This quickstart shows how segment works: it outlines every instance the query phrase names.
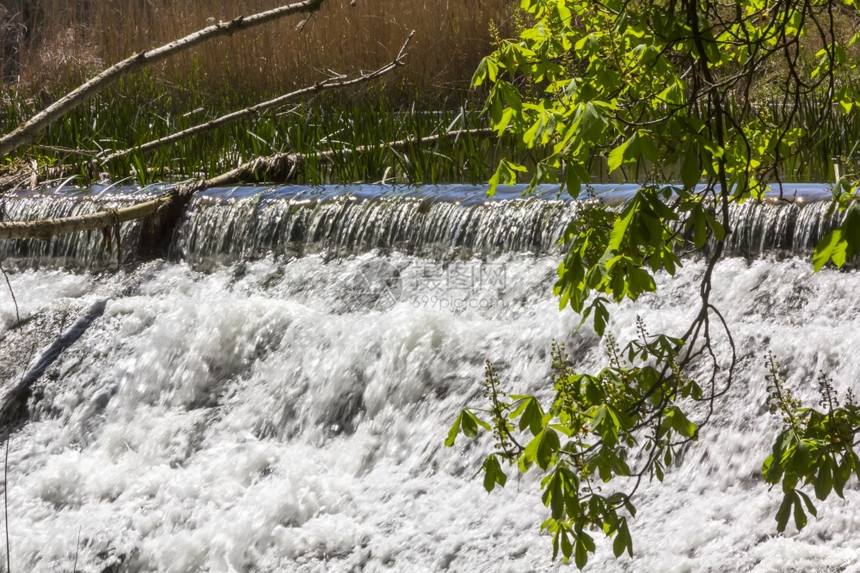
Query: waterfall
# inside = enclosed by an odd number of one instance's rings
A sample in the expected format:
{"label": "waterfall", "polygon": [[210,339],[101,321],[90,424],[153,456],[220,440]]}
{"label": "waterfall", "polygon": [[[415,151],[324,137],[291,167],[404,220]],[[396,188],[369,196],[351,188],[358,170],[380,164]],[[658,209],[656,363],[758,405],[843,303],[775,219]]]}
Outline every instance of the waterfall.
{"label": "waterfall", "polygon": [[[0,221],[23,221],[78,216],[103,210],[123,208],[151,198],[165,191],[169,187],[164,185],[152,185],[144,188],[132,187],[118,189],[112,186],[101,186],[80,190],[58,190],[48,193],[29,191],[0,197]],[[41,266],[48,266],[72,269],[93,269],[108,268],[117,264],[116,244],[108,245],[102,232],[91,232],[60,235],[46,239],[32,239],[0,241],[0,259],[7,268],[31,268]],[[121,243],[126,253],[119,252],[123,262],[129,262],[139,239],[141,225],[137,220],[121,225]]]}
{"label": "waterfall", "polygon": [[[395,251],[436,259],[491,257],[513,252],[539,255],[562,252],[557,242],[567,224],[576,217],[580,203],[560,194],[556,187],[543,186],[533,196],[521,197],[524,186],[502,187],[494,198],[485,198],[485,187],[462,185],[403,187],[370,185],[345,187],[334,186],[311,188],[296,186],[223,188],[206,191],[195,198],[171,245],[171,257],[204,269],[271,256],[298,257],[313,254],[336,258],[376,251]],[[768,251],[806,256],[823,235],[840,223],[840,213],[829,214],[823,186],[796,185],[784,191],[784,196],[797,199],[791,192],[801,192],[799,201],[753,201],[731,206],[731,229],[725,245],[728,254],[751,257]],[[116,268],[117,254],[106,249],[100,232],[64,235],[46,239],[7,241],[0,245],[0,258],[13,269],[40,266],[85,269]],[[3,201],[7,220],[22,220],[75,215],[122,206],[156,193],[162,187],[130,188],[106,192],[101,188],[92,193],[11,196]],[[593,185],[592,194],[610,203],[624,201],[636,188],[630,185]],[[139,223],[124,224],[122,263],[133,261],[140,229]]]}
{"label": "waterfall", "polygon": [[[95,307],[102,312],[43,370],[27,403],[27,420],[15,428],[9,441],[9,530],[14,571],[150,571],[552,571],[550,538],[538,530],[549,511],[541,504],[536,476],[510,476],[506,489],[487,494],[474,475],[493,443],[487,436],[473,442],[461,436],[453,449],[441,443],[461,407],[481,404],[484,360],[491,359],[510,392],[547,396],[551,340],[562,340],[580,368],[591,371],[607,364],[600,339],[551,296],[559,254],[555,240],[578,207],[546,188],[534,199],[519,199],[517,188],[487,201],[475,187],[444,187],[381,193],[375,188],[245,188],[213,191],[197,199],[175,236],[170,257],[104,273],[94,261],[100,236],[59,244],[0,246],[23,321],[18,327],[10,297],[0,297],[1,374],[6,389],[40,364],[45,352]],[[860,499],[856,482],[846,489],[846,500],[829,499],[802,533],[777,534],[774,518],[782,494],[768,489],[758,472],[780,420],[767,412],[764,358],[769,350],[780,360],[797,395],[816,404],[816,378],[824,370],[841,392],[851,388],[859,368],[860,301],[855,271],[824,270],[814,276],[807,255],[824,230],[834,224],[822,202],[747,204],[734,210],[730,252],[716,267],[713,300],[726,316],[740,353],[735,384],[696,443],[671,467],[664,482],[643,488],[631,526],[636,557],[613,559],[610,543],[600,541],[590,571],[832,571],[850,569],[860,558]],[[695,313],[703,262],[689,257],[675,278],[658,273],[658,292],[616,307],[609,328],[622,341],[635,335],[635,316],[641,316],[651,331],[678,335]],[[96,208],[90,199],[69,197],[24,205],[26,198],[7,201],[6,214],[22,218]]]}

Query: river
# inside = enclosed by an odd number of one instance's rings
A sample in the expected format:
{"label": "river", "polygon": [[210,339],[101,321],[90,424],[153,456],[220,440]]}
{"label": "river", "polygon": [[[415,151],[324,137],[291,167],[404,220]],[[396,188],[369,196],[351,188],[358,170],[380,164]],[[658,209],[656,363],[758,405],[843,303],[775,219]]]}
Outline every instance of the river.
{"label": "river", "polygon": [[[479,187],[364,188],[243,188],[211,191],[196,199],[164,259],[132,264],[136,228],[128,224],[123,233],[122,267],[101,245],[102,234],[6,243],[1,251],[23,324],[19,327],[8,291],[0,297],[1,376],[6,389],[46,362],[8,445],[8,524],[13,571],[549,571],[564,568],[551,560],[550,538],[538,530],[546,516],[536,476],[511,476],[504,490],[487,494],[475,474],[492,445],[489,437],[445,447],[442,440],[461,407],[481,404],[484,360],[491,359],[511,392],[549,396],[549,350],[553,339],[563,341],[580,369],[597,369],[607,362],[600,341],[570,310],[560,311],[551,291],[559,258],[556,238],[579,207],[546,187],[533,199],[521,199],[515,187],[488,201]],[[725,313],[740,351],[735,383],[698,441],[672,466],[664,482],[643,488],[631,526],[635,557],[614,559],[609,542],[599,541],[590,571],[858,571],[860,504],[856,480],[839,499],[825,501],[804,531],[777,534],[774,518],[782,493],[768,490],[759,471],[780,421],[766,410],[765,359],[769,350],[779,359],[795,392],[815,404],[818,373],[825,370],[841,392],[855,386],[860,366],[860,299],[855,271],[812,271],[808,251],[829,224],[820,189],[800,188],[805,202],[741,206],[730,250],[715,272],[713,301]],[[642,316],[651,331],[679,335],[695,312],[703,261],[689,256],[675,277],[658,274],[658,292],[618,306],[609,327],[621,340],[635,336],[635,316]],[[36,198],[26,194],[5,201],[11,218],[77,213],[129,201],[129,192],[99,189]],[[64,332],[70,342],[56,357],[46,352]],[[629,187],[607,194],[622,201]]]}

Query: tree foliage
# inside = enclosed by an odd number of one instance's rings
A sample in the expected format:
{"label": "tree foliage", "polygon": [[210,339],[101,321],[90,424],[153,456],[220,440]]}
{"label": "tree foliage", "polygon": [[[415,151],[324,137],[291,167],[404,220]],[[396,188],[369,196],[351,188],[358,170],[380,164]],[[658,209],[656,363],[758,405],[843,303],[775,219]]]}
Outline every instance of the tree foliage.
{"label": "tree foliage", "polygon": [[[551,513],[541,527],[551,533],[554,552],[582,568],[595,548],[595,531],[612,537],[615,556],[634,551],[628,520],[636,515],[635,494],[644,479],[661,479],[680,447],[696,438],[713,413],[714,402],[731,386],[736,354],[728,325],[710,299],[712,274],[730,229],[729,204],[762,199],[768,190],[780,192],[785,163],[795,157],[815,126],[801,126],[794,120],[801,102],[814,98],[833,113],[852,113],[860,101],[856,77],[860,14],[856,0],[656,0],[521,0],[530,23],[515,40],[499,41],[494,52],[481,62],[472,82],[489,88],[487,107],[498,134],[511,130],[539,158],[532,168],[503,159],[490,182],[490,192],[528,173],[531,189],[540,182],[559,182],[574,199],[585,194],[593,160],[605,155],[610,171],[634,165],[642,188],[621,210],[590,201],[563,235],[567,249],[554,290],[562,307],[571,306],[604,339],[609,365],[598,373],[577,372],[560,344],[553,347],[552,382],[555,396],[547,405],[534,396],[508,395],[488,362],[484,389],[488,407],[465,409],[454,423],[446,443],[452,446],[459,432],[474,438],[482,428],[494,435],[495,447],[482,466],[487,491],[506,484],[506,465],[542,474],[542,499]],[[784,499],[775,519],[781,532],[792,514],[799,529],[816,508],[804,488],[811,486],[818,500],[841,491],[853,472],[860,477],[860,461],[853,450],[853,437],[860,426],[860,411],[850,396],[842,406],[827,378],[822,380],[820,409],[801,406],[791,395],[772,357],[767,380],[772,411],[782,413],[784,427],[762,469],[767,482],[781,485]],[[640,321],[637,338],[621,345],[606,329],[613,303],[656,290],[655,272],[676,273],[680,249],[702,249],[708,244],[697,315],[681,335],[651,334]],[[834,185],[833,209],[845,211],[844,222],[815,247],[814,270],[830,262],[840,266],[860,251],[860,219],[856,182],[847,174]],[[730,342],[730,356],[720,357],[711,339],[722,330]]]}

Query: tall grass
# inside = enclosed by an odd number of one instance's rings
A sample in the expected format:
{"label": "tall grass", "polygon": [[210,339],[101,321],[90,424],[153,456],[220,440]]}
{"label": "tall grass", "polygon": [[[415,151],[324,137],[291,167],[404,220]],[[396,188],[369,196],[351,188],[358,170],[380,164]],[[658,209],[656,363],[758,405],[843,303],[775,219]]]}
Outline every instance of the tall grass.
{"label": "tall grass", "polygon": [[[849,173],[860,177],[860,112],[855,108],[852,113],[844,114],[835,107],[823,103],[823,98],[812,95],[801,100],[797,110],[796,125],[804,128],[805,133],[796,144],[798,152],[787,164],[785,170],[787,176],[797,181],[830,181],[834,174],[834,162],[839,163],[842,174]],[[774,114],[780,113],[774,104]]]}
{"label": "tall grass", "polygon": [[[340,152],[323,159],[311,157],[304,163],[298,181],[311,184],[342,182],[408,182],[412,183],[477,182],[488,180],[501,156],[513,157],[517,153],[512,141],[467,135],[391,148],[387,142],[486,126],[486,119],[469,100],[440,101],[432,111],[413,104],[399,106],[386,99],[362,100],[348,106],[341,101],[317,100],[308,105],[276,109],[146,154],[134,152],[105,166],[104,174],[92,173],[85,165],[102,150],[133,148],[141,144],[214,118],[233,108],[230,101],[211,102],[203,90],[188,91],[178,112],[170,94],[161,90],[161,86],[142,77],[117,87],[51,125],[33,148],[22,153],[27,160],[36,159],[39,164],[73,165],[81,174],[80,182],[106,176],[115,181],[133,175],[141,181],[215,176],[253,158],[287,151],[307,155],[319,152]],[[36,110],[21,103],[8,108],[0,118],[0,129],[9,130]],[[350,152],[357,147],[368,148],[360,153]]]}
{"label": "tall grass", "polygon": [[[305,154],[370,147],[361,153],[334,153],[330,158],[306,160],[298,181],[311,184],[338,182],[408,182],[412,183],[487,182],[501,156],[533,166],[541,151],[518,149],[511,137],[499,142],[493,137],[463,137],[393,148],[385,144],[411,136],[422,137],[457,130],[485,127],[488,119],[480,114],[481,103],[464,99],[439,100],[429,109],[416,104],[400,105],[383,98],[372,101],[364,97],[353,103],[322,98],[294,107],[283,107],[149,153],[132,153],[105,166],[105,173],[115,181],[132,175],[143,181],[215,176],[254,157],[288,151]],[[230,98],[215,100],[189,80],[178,104],[175,94],[146,74],[125,82],[50,126],[34,148],[22,152],[21,158],[44,164],[76,165],[84,180],[101,176],[84,168],[89,159],[104,150],[131,148],[217,117],[237,106]],[[784,181],[832,181],[834,157],[839,159],[842,174],[860,172],[860,113],[844,115],[812,98],[802,100],[793,121],[807,132],[793,147],[796,154],[784,161],[780,175]],[[595,156],[587,167],[594,182],[638,182],[651,167],[645,162],[608,173],[605,156]],[[0,129],[8,131],[37,111],[37,103],[18,100],[0,113]],[[675,167],[666,165],[664,179],[668,182],[678,178]],[[772,112],[775,119],[781,111],[775,105]],[[74,154],[67,149],[82,150],[84,154]]]}
{"label": "tall grass", "polygon": [[[470,77],[480,58],[490,50],[491,31],[505,31],[514,6],[507,0],[325,0],[321,10],[302,23],[296,17],[205,44],[122,81],[119,85],[55,123],[41,136],[37,146],[16,156],[46,164],[76,165],[83,180],[102,176],[84,168],[88,160],[100,151],[130,148],[278,94],[315,83],[334,72],[350,73],[375,69],[394,57],[411,29],[417,30],[408,50],[407,66],[357,90],[330,94],[295,109],[282,108],[148,154],[132,154],[105,167],[106,175],[115,180],[134,174],[139,180],[213,176],[253,157],[284,151],[310,153],[370,146],[363,154],[334,154],[330,160],[307,160],[299,180],[309,183],[376,181],[444,182],[488,180],[502,145],[491,139],[469,137],[390,149],[383,142],[485,125],[466,94]],[[140,50],[152,48],[213,23],[279,6],[286,0],[126,0],[7,0],[0,11],[3,69],[7,74],[0,104],[0,128],[9,131],[84,78]],[[63,149],[81,150],[81,155]]]}

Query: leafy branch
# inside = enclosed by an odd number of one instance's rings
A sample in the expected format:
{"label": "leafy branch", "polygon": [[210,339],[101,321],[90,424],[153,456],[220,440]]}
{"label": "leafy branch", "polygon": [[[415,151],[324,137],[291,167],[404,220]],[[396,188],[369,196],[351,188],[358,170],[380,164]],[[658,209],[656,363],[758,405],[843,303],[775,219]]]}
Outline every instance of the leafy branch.
{"label": "leafy branch", "polygon": [[[743,0],[730,6],[711,0],[671,0],[650,2],[563,0],[523,0],[521,6],[534,23],[513,40],[498,40],[496,50],[480,63],[472,84],[489,86],[486,108],[498,133],[510,132],[537,157],[534,168],[503,158],[489,182],[491,195],[498,185],[528,180],[528,192],[544,182],[557,182],[576,200],[588,194],[592,164],[605,160],[610,172],[634,165],[641,189],[619,209],[589,198],[561,238],[566,250],[554,289],[561,308],[569,307],[603,339],[608,365],[597,373],[578,372],[559,344],[553,347],[552,400],[505,394],[490,364],[485,381],[490,410],[466,409],[458,416],[446,443],[452,445],[459,431],[473,438],[483,428],[494,432],[496,449],[482,464],[488,491],[507,480],[501,461],[541,475],[542,498],[551,514],[541,527],[552,534],[554,553],[583,567],[595,549],[594,530],[612,537],[616,557],[633,549],[627,521],[635,515],[635,492],[644,478],[661,480],[680,449],[696,439],[712,418],[716,402],[732,385],[737,357],[730,326],[711,300],[712,280],[730,228],[729,206],[762,197],[772,187],[779,190],[785,166],[801,153],[799,142],[815,136],[817,127],[797,124],[801,98],[815,95],[823,113],[850,113],[860,102],[860,88],[848,79],[860,62],[849,48],[860,41],[860,11],[855,0]],[[792,397],[771,358],[768,379],[772,408],[782,414],[785,425],[763,470],[768,482],[782,484],[785,497],[776,518],[781,532],[793,510],[797,527],[806,524],[806,512],[816,514],[810,498],[798,488],[812,483],[820,500],[843,487],[858,465],[852,442],[860,421],[851,400],[841,407],[828,379],[821,379],[821,411],[802,407]],[[608,330],[613,304],[657,290],[656,273],[676,274],[682,251],[699,251],[706,261],[699,285],[698,311],[680,335],[650,334],[640,320],[636,339],[620,345]],[[860,251],[860,211],[857,181],[848,176],[836,181],[832,210],[845,212],[843,223],[816,246],[813,262],[815,271],[831,261],[839,267]],[[777,105],[763,105],[757,98],[777,86]],[[836,26],[837,7],[852,20],[853,28]],[[728,339],[727,350],[720,352],[714,342],[717,337]]]}

